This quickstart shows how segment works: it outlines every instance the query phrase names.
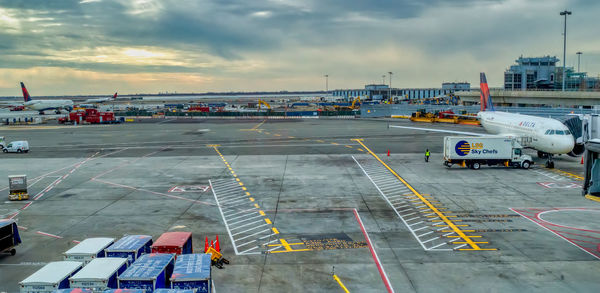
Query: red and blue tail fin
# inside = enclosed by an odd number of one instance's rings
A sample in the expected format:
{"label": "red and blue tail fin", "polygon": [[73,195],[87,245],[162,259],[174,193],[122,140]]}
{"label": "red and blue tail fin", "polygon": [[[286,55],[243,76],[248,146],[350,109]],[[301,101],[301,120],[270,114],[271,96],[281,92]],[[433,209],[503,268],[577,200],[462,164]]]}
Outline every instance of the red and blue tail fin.
{"label": "red and blue tail fin", "polygon": [[112,98],[113,100],[117,98],[117,93],[116,91]]}
{"label": "red and blue tail fin", "polygon": [[27,102],[32,100],[31,97],[28,92],[23,82],[20,82],[23,95],[25,102]]}
{"label": "red and blue tail fin", "polygon": [[481,111],[485,111],[487,110],[494,111],[494,108],[489,89],[485,73],[481,72],[483,73],[480,73],[480,97]]}

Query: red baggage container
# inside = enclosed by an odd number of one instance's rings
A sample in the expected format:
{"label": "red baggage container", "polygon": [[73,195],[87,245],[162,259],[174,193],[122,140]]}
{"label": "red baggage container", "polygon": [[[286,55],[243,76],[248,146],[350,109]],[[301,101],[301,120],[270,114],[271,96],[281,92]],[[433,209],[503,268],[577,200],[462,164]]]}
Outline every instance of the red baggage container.
{"label": "red baggage container", "polygon": [[193,253],[192,240],[192,232],[166,232],[161,235],[152,245],[152,253],[174,253],[178,255],[181,254],[189,254]]}

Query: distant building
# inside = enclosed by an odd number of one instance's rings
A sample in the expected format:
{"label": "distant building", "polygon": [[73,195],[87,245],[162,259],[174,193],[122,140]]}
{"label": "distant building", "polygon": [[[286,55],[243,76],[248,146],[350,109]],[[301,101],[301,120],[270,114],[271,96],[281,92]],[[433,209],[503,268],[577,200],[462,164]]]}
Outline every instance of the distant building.
{"label": "distant building", "polygon": [[[562,89],[562,77],[563,67],[556,65],[560,61],[556,56],[533,57],[521,57],[515,60],[517,64],[512,66],[504,72],[504,90],[529,90],[542,89],[555,90]],[[587,90],[600,87],[599,78],[590,77],[584,72],[575,72],[572,67],[566,67],[566,90]]]}
{"label": "distant building", "polygon": [[554,88],[556,72],[556,64],[559,60],[557,57],[545,56],[543,57],[538,57],[528,58],[520,57],[516,60],[517,64],[512,66],[504,72],[504,89],[509,90],[546,89],[550,89]]}
{"label": "distant building", "polygon": [[365,89],[339,89],[332,92],[333,96],[347,100],[351,100],[359,96],[365,100],[387,100],[391,92],[392,98],[405,99],[415,99],[432,98],[447,95],[456,91],[470,91],[470,84],[465,82],[461,82],[459,83],[444,83],[441,88],[394,88],[390,89],[388,85],[380,84],[370,84],[365,86]]}
{"label": "distant building", "polygon": [[470,83],[466,82],[445,82],[443,83],[442,84],[442,89],[446,90],[463,91],[469,91],[470,89]]}

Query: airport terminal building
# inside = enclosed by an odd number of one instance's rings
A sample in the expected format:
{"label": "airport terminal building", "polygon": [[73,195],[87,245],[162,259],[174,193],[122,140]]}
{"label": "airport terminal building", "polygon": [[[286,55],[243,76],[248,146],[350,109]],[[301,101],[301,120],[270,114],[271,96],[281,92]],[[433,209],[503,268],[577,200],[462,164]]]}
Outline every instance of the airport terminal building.
{"label": "airport terminal building", "polygon": [[[521,57],[514,61],[518,64],[510,66],[504,73],[504,90],[549,90],[562,89],[562,78],[563,67],[557,65],[560,61],[556,56],[533,57]],[[577,72],[571,67],[566,67],[566,90],[587,90],[600,88],[600,78],[589,77],[586,72]]]}
{"label": "airport terminal building", "polygon": [[366,85],[364,89],[339,89],[332,92],[332,96],[342,99],[351,100],[357,97],[368,100],[385,100],[389,99],[391,93],[391,98],[406,99],[417,99],[432,98],[447,95],[455,92],[456,91],[470,91],[470,83],[466,82],[444,82],[441,88],[394,88],[390,89],[388,85],[382,84],[372,84]]}

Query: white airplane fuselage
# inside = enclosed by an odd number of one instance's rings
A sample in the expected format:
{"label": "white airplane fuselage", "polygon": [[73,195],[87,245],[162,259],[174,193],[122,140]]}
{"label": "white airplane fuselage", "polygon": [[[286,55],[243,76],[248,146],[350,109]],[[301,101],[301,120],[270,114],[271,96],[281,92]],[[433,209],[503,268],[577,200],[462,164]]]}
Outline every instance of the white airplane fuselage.
{"label": "white airplane fuselage", "polygon": [[517,137],[531,138],[528,146],[539,151],[550,154],[566,154],[573,150],[575,142],[573,137],[566,126],[558,120],[528,115],[494,111],[483,111],[476,114],[481,124],[488,133],[493,134]]}
{"label": "white airplane fuselage", "polygon": [[32,110],[41,111],[54,109],[58,110],[63,109],[70,111],[73,107],[73,100],[31,100],[22,104],[27,108]]}

